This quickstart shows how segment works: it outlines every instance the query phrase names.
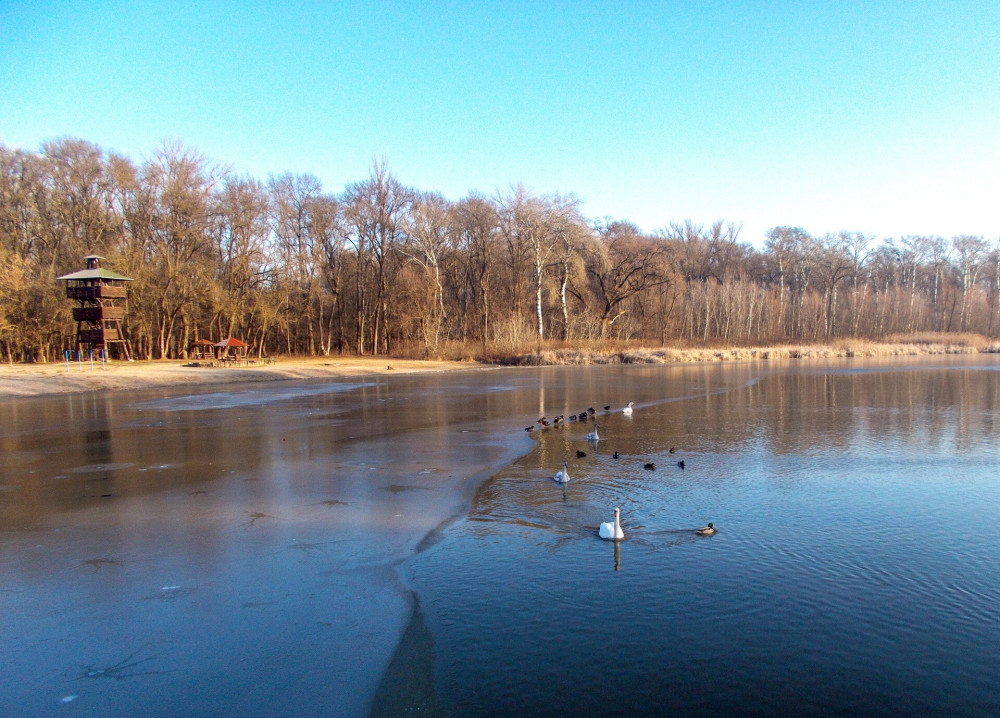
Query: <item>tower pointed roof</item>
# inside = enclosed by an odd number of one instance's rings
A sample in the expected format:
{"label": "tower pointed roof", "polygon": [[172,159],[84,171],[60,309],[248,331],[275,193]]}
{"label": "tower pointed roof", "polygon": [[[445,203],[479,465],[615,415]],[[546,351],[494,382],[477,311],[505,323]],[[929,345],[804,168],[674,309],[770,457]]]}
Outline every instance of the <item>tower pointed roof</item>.
{"label": "tower pointed roof", "polygon": [[86,269],[82,270],[58,277],[58,280],[68,281],[73,280],[102,279],[106,279],[122,281],[134,281],[133,279],[104,268],[94,268],[92,269]]}

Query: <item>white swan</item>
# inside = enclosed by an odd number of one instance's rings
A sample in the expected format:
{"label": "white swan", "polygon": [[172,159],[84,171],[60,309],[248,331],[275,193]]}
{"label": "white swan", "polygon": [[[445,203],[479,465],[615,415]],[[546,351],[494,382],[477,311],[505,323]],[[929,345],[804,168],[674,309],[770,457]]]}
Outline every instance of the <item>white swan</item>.
{"label": "white swan", "polygon": [[599,425],[595,424],[594,430],[586,435],[586,439],[589,441],[598,441],[600,438],[598,434],[598,426]]}
{"label": "white swan", "polygon": [[623,415],[632,415],[633,411],[633,406],[634,402],[630,401],[626,405],[622,410]]}
{"label": "white swan", "polygon": [[570,481],[570,477],[566,461],[562,461],[562,470],[557,472],[556,473],[553,478],[554,481],[558,483],[566,483]]}
{"label": "white swan", "polygon": [[620,524],[620,509],[616,507],[614,510],[614,522],[602,522],[599,529],[599,534],[600,538],[608,540],[620,540],[625,537]]}

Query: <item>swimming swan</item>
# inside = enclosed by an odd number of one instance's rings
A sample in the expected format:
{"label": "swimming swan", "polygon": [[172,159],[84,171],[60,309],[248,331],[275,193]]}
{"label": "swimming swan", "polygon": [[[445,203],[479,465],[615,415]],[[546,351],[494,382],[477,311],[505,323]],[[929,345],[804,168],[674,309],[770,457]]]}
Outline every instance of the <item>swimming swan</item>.
{"label": "swimming swan", "polygon": [[625,537],[620,524],[620,508],[614,508],[614,522],[602,522],[599,529],[599,534],[600,538],[608,540],[620,540]]}
{"label": "swimming swan", "polygon": [[570,481],[570,477],[566,461],[562,461],[562,470],[557,472],[554,476],[553,480],[558,483],[566,483]]}
{"label": "swimming swan", "polygon": [[632,415],[633,411],[633,406],[634,402],[630,401],[626,405],[622,410],[623,415]]}
{"label": "swimming swan", "polygon": [[716,531],[716,530],[712,522],[708,522],[707,526],[697,529],[697,534],[702,535],[713,535]]}
{"label": "swimming swan", "polygon": [[600,438],[598,434],[598,426],[596,423],[593,431],[587,434],[586,439],[589,441],[595,441],[593,442],[599,441]]}

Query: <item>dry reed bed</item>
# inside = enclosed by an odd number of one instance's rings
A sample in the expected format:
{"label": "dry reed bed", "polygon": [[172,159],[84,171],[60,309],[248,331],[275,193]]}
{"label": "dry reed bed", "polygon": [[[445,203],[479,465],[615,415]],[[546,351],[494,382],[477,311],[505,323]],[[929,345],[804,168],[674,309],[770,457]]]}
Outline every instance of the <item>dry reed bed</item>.
{"label": "dry reed bed", "polygon": [[663,364],[701,362],[860,357],[882,357],[957,354],[1000,353],[1000,343],[970,343],[966,342],[938,343],[915,340],[908,342],[848,342],[836,345],[802,345],[734,348],[680,348],[632,349],[604,352],[568,348],[537,351],[502,359],[499,363],[521,366],[592,365],[625,364]]}

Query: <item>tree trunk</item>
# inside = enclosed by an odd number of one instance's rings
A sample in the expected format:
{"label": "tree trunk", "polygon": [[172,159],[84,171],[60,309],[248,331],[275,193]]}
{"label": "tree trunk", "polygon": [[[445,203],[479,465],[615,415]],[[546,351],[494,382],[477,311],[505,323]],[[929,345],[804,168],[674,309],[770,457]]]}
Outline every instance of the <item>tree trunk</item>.
{"label": "tree trunk", "polygon": [[569,338],[569,324],[567,298],[566,298],[568,278],[568,267],[564,261],[560,287],[560,300],[563,322],[563,327],[562,338],[566,342]]}
{"label": "tree trunk", "polygon": [[536,266],[536,307],[538,330],[538,335],[539,347],[544,338],[543,308],[542,305],[542,268],[540,264]]}

